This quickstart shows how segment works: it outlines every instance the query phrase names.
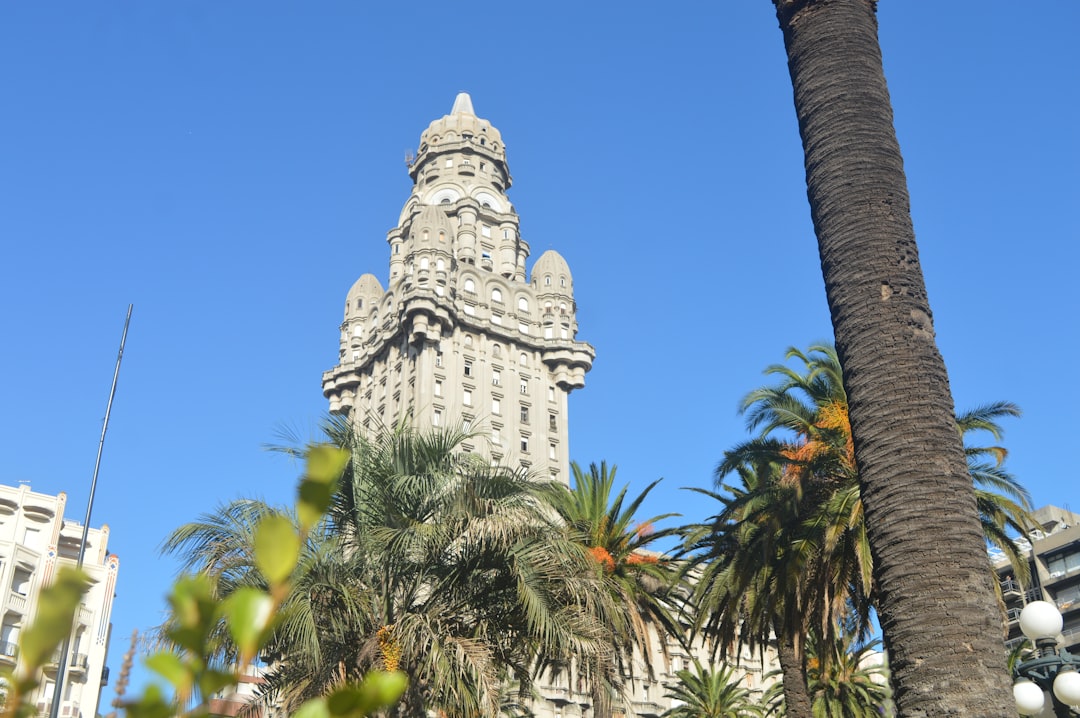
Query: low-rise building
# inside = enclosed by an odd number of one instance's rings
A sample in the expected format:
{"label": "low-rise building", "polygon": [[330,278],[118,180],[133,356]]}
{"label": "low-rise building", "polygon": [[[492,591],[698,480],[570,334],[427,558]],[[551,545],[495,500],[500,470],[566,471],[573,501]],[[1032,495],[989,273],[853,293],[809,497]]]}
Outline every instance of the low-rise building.
{"label": "low-rise building", "polygon": [[[0,486],[0,655],[0,665],[15,666],[18,660],[18,640],[21,630],[35,620],[39,592],[53,581],[60,566],[76,566],[83,530],[82,524],[64,518],[67,494],[50,495],[33,492],[27,484],[16,487]],[[119,560],[107,551],[109,527],[88,530],[83,568],[91,580],[91,586],[76,613],[65,665],[59,716],[63,718],[92,718],[96,716],[101,689],[107,683],[108,673],[105,663],[111,632],[111,617]],[[30,701],[37,706],[39,715],[49,715],[56,688],[60,659],[59,651],[45,668],[45,675]]]}
{"label": "low-rise building", "polygon": [[1024,605],[1033,600],[1044,600],[1055,604],[1062,614],[1064,625],[1062,633],[1065,648],[1075,653],[1080,647],[1080,514],[1049,504],[1032,513],[1039,526],[1018,542],[1030,572],[1030,579],[1026,585],[1022,584],[1015,569],[1004,554],[998,550],[992,550],[991,555],[1001,585],[1009,631],[1006,645],[1011,649],[1021,645],[1026,640],[1019,628],[1019,616]]}

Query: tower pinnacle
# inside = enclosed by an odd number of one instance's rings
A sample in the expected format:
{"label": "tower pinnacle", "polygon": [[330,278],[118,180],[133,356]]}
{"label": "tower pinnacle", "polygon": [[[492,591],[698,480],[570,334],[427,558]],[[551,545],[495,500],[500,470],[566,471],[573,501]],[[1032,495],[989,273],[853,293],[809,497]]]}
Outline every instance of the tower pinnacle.
{"label": "tower pinnacle", "polygon": [[466,92],[460,92],[456,97],[450,114],[453,115],[463,114],[475,116],[475,114],[470,95]]}

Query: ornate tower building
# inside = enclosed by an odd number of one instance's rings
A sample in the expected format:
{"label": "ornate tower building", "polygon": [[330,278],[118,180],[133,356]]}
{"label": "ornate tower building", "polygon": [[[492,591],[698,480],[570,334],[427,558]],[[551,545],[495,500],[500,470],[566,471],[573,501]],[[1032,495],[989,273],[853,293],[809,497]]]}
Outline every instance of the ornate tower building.
{"label": "ornate tower building", "polygon": [[568,482],[567,399],[572,389],[581,388],[596,353],[589,344],[578,341],[572,278],[565,260],[555,251],[546,251],[526,274],[529,247],[520,234],[518,217],[506,193],[512,182],[500,133],[486,120],[476,117],[469,94],[459,93],[450,114],[434,121],[421,135],[418,151],[408,170],[415,184],[396,225],[388,234],[390,269],[387,289],[370,273],[360,277],[346,296],[338,365],[323,375],[323,390],[332,412],[349,414],[360,429],[392,424],[406,416],[418,428],[460,421],[478,434],[464,448],[503,463],[519,464],[564,483]]}

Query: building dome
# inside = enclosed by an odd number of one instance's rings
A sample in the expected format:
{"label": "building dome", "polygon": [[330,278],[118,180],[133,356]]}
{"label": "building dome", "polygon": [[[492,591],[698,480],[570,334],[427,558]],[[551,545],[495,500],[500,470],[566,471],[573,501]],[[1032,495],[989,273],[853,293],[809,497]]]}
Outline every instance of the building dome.
{"label": "building dome", "polygon": [[349,291],[346,300],[346,318],[366,315],[376,306],[385,292],[378,279],[372,274],[366,273],[357,280]]}
{"label": "building dome", "polygon": [[466,136],[474,142],[488,148],[493,152],[502,153],[503,149],[501,134],[488,120],[477,117],[474,111],[471,99],[468,93],[462,92],[457,95],[450,113],[432,122],[421,135],[420,142],[422,151],[428,146],[436,146],[442,142],[467,140]]}
{"label": "building dome", "polygon": [[535,262],[532,269],[532,282],[539,292],[554,292],[567,295],[572,295],[573,290],[571,273],[565,259],[557,252],[553,250],[547,250]]}
{"label": "building dome", "polygon": [[454,228],[447,213],[438,205],[421,205],[420,210],[412,219],[409,234],[409,239],[413,243],[413,247],[449,247],[454,235]]}

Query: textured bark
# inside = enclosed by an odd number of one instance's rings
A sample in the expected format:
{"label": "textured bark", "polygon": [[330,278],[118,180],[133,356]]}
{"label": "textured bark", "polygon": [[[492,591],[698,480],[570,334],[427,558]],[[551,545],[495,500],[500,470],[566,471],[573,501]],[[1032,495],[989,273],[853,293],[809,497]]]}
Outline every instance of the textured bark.
{"label": "textured bark", "polygon": [[805,157],[808,192],[839,357],[842,365],[866,518],[880,592],[879,615],[888,644],[897,706],[901,716],[1015,716],[989,565],[977,515],[972,483],[967,471],[944,362],[936,347],[932,320],[912,227],[907,186],[882,67],[873,0],[774,0],[785,42]]}
{"label": "textured bark", "polygon": [[804,664],[791,637],[787,638],[778,638],[777,645],[778,659],[781,669],[786,710],[785,714],[787,718],[812,718],[812,707]]}

